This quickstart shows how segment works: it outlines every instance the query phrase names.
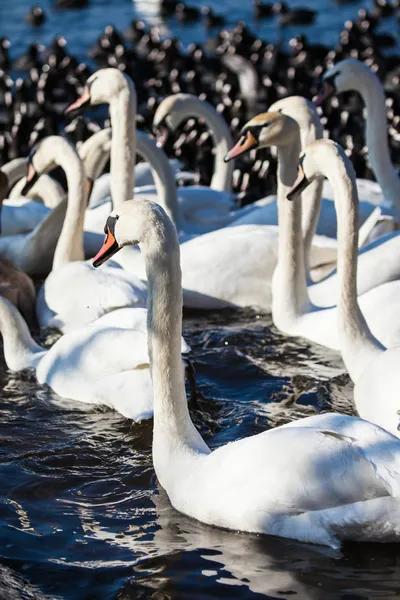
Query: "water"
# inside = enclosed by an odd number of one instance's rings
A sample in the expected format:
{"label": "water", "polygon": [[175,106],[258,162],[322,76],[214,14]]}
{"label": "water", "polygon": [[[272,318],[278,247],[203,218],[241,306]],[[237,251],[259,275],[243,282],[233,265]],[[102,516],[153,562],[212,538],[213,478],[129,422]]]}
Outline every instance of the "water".
{"label": "water", "polygon": [[[1,444],[0,463],[0,598],[111,598],[126,599],[149,598],[261,598],[263,594],[271,598],[344,598],[395,597],[400,591],[400,549],[357,545],[340,553],[275,539],[220,531],[198,523],[175,512],[157,483],[151,461],[152,422],[135,425],[115,413],[53,398],[50,392],[37,385],[31,373],[14,374],[1,370],[0,431]],[[270,320],[254,313],[229,313],[206,316],[192,315],[185,316],[185,336],[190,344],[197,375],[198,399],[190,407],[193,420],[212,448],[290,420],[333,408],[351,413],[351,386],[338,354],[297,340],[287,340],[271,326]]]}
{"label": "water", "polygon": [[[12,43],[12,58],[25,51],[27,44],[37,42],[45,45],[49,44],[55,35],[64,35],[68,42],[69,51],[75,54],[82,60],[87,60],[87,51],[93,44],[104,27],[111,23],[121,30],[125,30],[133,18],[140,18],[152,24],[160,25],[162,35],[178,37],[185,46],[192,42],[203,43],[213,32],[207,33],[201,23],[180,25],[175,19],[161,20],[158,13],[159,2],[154,0],[90,0],[88,8],[80,10],[68,11],[55,9],[55,2],[44,0],[40,2],[48,17],[46,22],[41,28],[34,28],[24,22],[24,17],[32,3],[32,0],[20,0],[13,2],[11,11],[8,0],[0,0],[0,35],[6,35]],[[253,22],[252,1],[240,2],[236,0],[190,0],[189,4],[197,6],[212,5],[217,13],[225,17],[227,28],[236,24],[241,18],[262,38],[274,42],[280,39],[286,40],[303,31],[312,42],[322,42],[329,46],[337,45],[339,34],[346,20],[356,18],[359,7],[372,8],[373,0],[357,0],[349,4],[339,5],[333,0],[290,0],[289,5],[295,7],[305,5],[318,11],[318,17],[314,26],[292,26],[280,30],[275,19]],[[383,21],[378,31],[384,31],[399,36],[395,18],[392,17]]]}
{"label": "water", "polygon": [[[277,539],[220,531],[200,524],[175,512],[157,483],[151,461],[152,422],[135,425],[115,413],[57,399],[48,390],[38,386],[32,373],[12,374],[0,368],[0,598],[19,599],[63,598],[72,600],[114,598],[120,600],[136,599],[269,598],[361,599],[374,597],[397,598],[400,593],[400,549],[394,547],[355,545],[344,548],[342,553]],[[353,414],[351,402],[352,387],[338,355],[299,340],[288,340],[275,331],[270,320],[250,312],[184,316],[185,335],[192,348],[192,358],[197,374],[198,398],[190,406],[192,419],[212,448],[309,414],[334,409]],[[88,8],[81,11],[54,11],[50,2],[41,2],[49,18],[43,28],[33,30],[22,20],[31,2],[19,0],[13,4],[0,0],[0,35],[7,35],[12,43],[12,57],[17,56],[33,40],[47,45],[56,34],[65,34],[70,52],[84,60],[101,29],[111,22],[122,30],[135,15],[157,22],[156,3],[146,0],[140,2],[92,0]],[[308,0],[307,4],[320,10],[317,26],[304,29],[311,40],[334,44],[345,18],[354,18],[363,1],[339,8],[331,1]],[[228,26],[243,18],[262,36],[274,41],[281,33],[273,22],[252,23],[250,3],[221,0],[214,2],[216,10],[226,16]],[[162,26],[164,33],[178,35],[184,44],[206,40],[202,25],[180,27],[171,20]],[[287,39],[300,30],[289,27],[282,35]],[[394,31],[393,20],[385,21],[385,30]],[[306,4],[301,0],[292,0],[291,5]]]}

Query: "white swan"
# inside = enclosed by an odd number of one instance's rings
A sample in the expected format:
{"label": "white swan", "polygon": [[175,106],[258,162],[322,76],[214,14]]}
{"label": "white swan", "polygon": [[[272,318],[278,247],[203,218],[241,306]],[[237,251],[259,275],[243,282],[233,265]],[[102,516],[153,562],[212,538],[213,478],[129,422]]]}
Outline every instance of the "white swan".
{"label": "white swan", "polygon": [[[34,368],[39,384],[46,384],[60,397],[85,403],[106,406],[133,420],[138,421],[149,418],[153,415],[153,395],[148,356],[146,323],[147,313],[146,309],[121,309],[122,317],[117,317],[112,313],[87,326],[66,334],[57,340],[50,349],[46,350],[37,344],[32,338],[24,320],[15,308],[5,299],[0,297],[0,330],[3,336],[5,362],[10,370],[17,371],[27,368]],[[182,338],[182,351],[187,352],[189,348]]]}
{"label": "white swan", "polygon": [[[123,197],[122,190],[126,193],[124,199],[131,199],[133,192],[155,198],[159,193],[158,181],[155,176],[155,187],[147,186],[143,188],[133,187],[128,191],[128,185],[133,184],[138,135],[135,135],[136,93],[132,80],[115,69],[103,69],[96,72],[88,81],[87,86],[83,91],[82,96],[67,109],[66,113],[78,111],[82,106],[108,103],[110,107],[110,114],[113,131],[111,149],[111,194],[113,205],[118,206]],[[231,198],[231,193],[215,190],[203,186],[179,187],[177,199],[179,207],[179,229],[183,234],[192,235],[200,234],[221,227],[231,220],[230,211],[235,205]],[[148,149],[147,160],[153,168],[153,177],[155,172],[154,168],[160,169],[162,160],[170,167],[167,157],[161,149],[157,149],[154,143],[154,149]],[[129,152],[120,152],[125,143],[129,143]],[[89,152],[93,151],[94,142],[87,141],[90,147]],[[176,187],[172,172],[170,186]],[[175,213],[175,222],[178,226],[178,215]],[[102,159],[99,165],[104,166],[106,160]],[[111,210],[111,199],[106,209]],[[121,180],[118,187],[115,183],[116,179]],[[126,160],[126,165],[121,166],[122,160]],[[141,134],[141,145],[145,134]],[[118,126],[113,125],[118,118]],[[159,158],[163,152],[164,159]],[[176,196],[176,188],[172,193]],[[86,155],[88,150],[84,149]]]}
{"label": "white swan", "polygon": [[[285,199],[296,178],[298,158],[300,147],[298,124],[288,116],[280,113],[265,113],[256,117],[243,127],[241,139],[229,154],[237,156],[253,147],[262,147],[276,144],[278,148],[278,166],[279,178],[278,199],[280,230],[279,241],[278,263],[272,279],[272,312],[275,325],[282,331],[290,335],[302,336],[320,344],[336,350],[340,350],[340,340],[337,325],[337,307],[325,308],[314,305],[310,302],[307,285],[303,243],[301,229],[301,203],[290,204]],[[385,346],[394,346],[400,342],[400,280],[388,282],[371,289],[359,297],[360,306],[373,333]],[[338,220],[339,236],[338,263],[348,250],[350,241],[356,244],[353,259],[357,263],[357,239],[358,211],[355,216],[354,229],[351,234],[344,233],[347,227],[346,214],[339,211],[337,191],[340,181],[335,181],[335,204],[339,216]],[[340,273],[337,277],[337,296],[343,294]],[[319,146],[315,143],[323,157],[326,146],[322,142]],[[354,277],[354,286],[357,282],[356,271],[347,276]],[[378,268],[372,256],[370,267]],[[327,152],[327,170],[331,155]],[[333,294],[332,305],[336,301]]]}
{"label": "white swan", "polygon": [[228,444],[211,452],[192,423],[187,407],[180,350],[182,319],[182,294],[179,261],[179,246],[176,230],[160,206],[137,198],[112,212],[107,222],[107,240],[93,263],[99,265],[122,246],[139,242],[145,259],[149,293],[148,340],[154,399],[153,461],[157,477],[175,509],[205,523],[229,529],[269,534],[337,547],[342,540],[377,541],[400,541],[400,441],[376,426],[360,419],[338,415],[324,415],[307,419]]}
{"label": "white swan", "polygon": [[1,213],[1,234],[6,237],[14,235],[24,234],[31,231],[42,222],[45,217],[50,213],[50,209],[59,204],[65,196],[61,186],[53,179],[46,174],[37,181],[29,192],[28,197],[21,197],[21,191],[25,183],[25,176],[27,172],[27,161],[23,158],[18,158],[11,161],[1,167],[1,171],[7,178],[7,189],[11,190],[8,195],[3,201]]}
{"label": "white swan", "polygon": [[[399,303],[400,287],[398,282],[378,287],[357,301],[355,285],[357,266],[355,251],[355,224],[357,216],[357,196],[354,171],[342,148],[332,142],[326,141],[310,145],[301,159],[301,177],[305,183],[327,175],[337,196],[336,202],[340,223],[342,229],[339,233],[342,237],[338,263],[341,290],[338,308],[339,330],[342,356],[351,377],[355,384],[354,397],[357,410],[361,416],[383,427],[399,437],[399,417],[400,401],[398,393],[400,381],[397,365],[400,358],[400,347],[385,349],[373,336],[375,331],[371,324],[370,313],[378,312],[383,315],[379,321],[389,329],[398,330],[400,325],[400,311],[395,308]],[[367,303],[361,302],[367,296]],[[295,188],[299,189],[300,182]]]}
{"label": "white swan", "polygon": [[146,286],[134,276],[120,268],[114,263],[101,272],[96,271],[89,262],[84,262],[83,237],[83,226],[87,195],[87,181],[82,162],[74,147],[63,138],[56,136],[51,136],[41,141],[32,155],[27,179],[29,184],[37,174],[50,170],[59,164],[65,171],[68,185],[68,204],[65,217],[54,254],[52,270],[39,291],[36,306],[40,327],[56,327],[64,333],[68,330],[90,323],[110,310],[131,306],[144,306],[147,297]]}
{"label": "white swan", "polygon": [[[391,161],[388,141],[386,107],[384,89],[377,76],[362,62],[354,59],[347,59],[340,62],[323,74],[323,90],[316,100],[316,104],[320,104],[333,93],[340,93],[354,90],[360,94],[366,106],[365,131],[366,143],[368,150],[369,160],[381,190],[379,202],[387,201],[395,215],[400,219],[400,180]],[[370,181],[361,180],[371,202],[377,203],[377,183]]]}

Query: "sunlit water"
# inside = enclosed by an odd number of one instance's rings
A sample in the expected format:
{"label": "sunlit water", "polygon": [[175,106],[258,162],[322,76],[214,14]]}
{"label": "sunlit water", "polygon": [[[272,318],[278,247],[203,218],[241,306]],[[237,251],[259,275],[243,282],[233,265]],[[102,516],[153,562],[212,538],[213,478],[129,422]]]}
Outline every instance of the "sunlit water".
{"label": "sunlit water", "polygon": [[[38,386],[32,373],[12,374],[3,367],[0,373],[0,598],[133,599],[238,598],[361,599],[374,597],[395,598],[400,594],[400,552],[396,547],[360,546],[345,547],[341,554],[288,541],[220,531],[198,523],[175,512],[155,479],[151,457],[152,422],[135,425],[114,413],[56,399],[49,391]],[[191,358],[197,373],[197,400],[190,403],[191,417],[212,448],[303,416],[334,409],[352,414],[351,385],[338,355],[300,340],[288,340],[271,328],[270,320],[252,313],[232,313],[185,316],[185,335],[192,348]],[[102,28],[110,22],[123,30],[134,16],[146,17],[157,24],[157,4],[151,1],[92,0],[88,8],[81,11],[55,11],[49,1],[41,2],[50,18],[42,28],[35,30],[22,22],[30,2],[23,0],[11,3],[0,0],[0,34],[11,38],[13,58],[32,41],[47,43],[58,33],[67,36],[69,50],[83,59]],[[361,2],[340,8],[330,0],[310,0],[306,3],[321,10],[316,26],[305,29],[311,40],[334,44],[345,18],[354,18],[359,7],[369,3]],[[228,26],[242,18],[267,40],[287,39],[299,30],[290,27],[282,34],[272,21],[253,26],[250,1],[214,0],[215,9],[226,16]],[[179,36],[184,44],[207,39],[202,25],[180,27],[171,19],[164,26],[164,33]],[[393,20],[387,20],[385,29],[394,32]],[[306,4],[300,0],[292,0],[291,5]],[[189,1],[200,6],[199,0]]]}

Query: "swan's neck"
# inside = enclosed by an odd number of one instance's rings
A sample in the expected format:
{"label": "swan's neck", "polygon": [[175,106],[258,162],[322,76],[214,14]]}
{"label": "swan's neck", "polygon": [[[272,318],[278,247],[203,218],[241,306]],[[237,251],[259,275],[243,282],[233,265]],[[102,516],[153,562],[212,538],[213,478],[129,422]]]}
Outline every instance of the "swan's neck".
{"label": "swan's neck", "polygon": [[110,102],[110,114],[112,126],[111,161],[111,195],[114,208],[118,208],[125,201],[133,198],[135,160],[136,156],[136,112],[137,108],[136,93],[133,87],[129,85],[129,88],[123,90]]}
{"label": "swan's neck", "polygon": [[168,472],[173,467],[168,463],[172,453],[178,449],[187,452],[205,451],[207,447],[191,421],[187,405],[184,381],[184,373],[181,356],[182,312],[182,298],[179,244],[174,226],[164,215],[162,225],[155,223],[148,230],[148,238],[142,248],[145,262],[148,288],[148,341],[154,399],[154,423],[153,456],[156,473],[163,487],[167,487]]}
{"label": "swan's neck", "polygon": [[110,127],[97,132],[85,141],[79,148],[79,154],[83,162],[87,176],[92,178],[94,180],[100,177],[110,157],[112,138],[112,131]]}
{"label": "swan's neck", "polygon": [[[304,255],[307,274],[309,270],[309,260],[312,242],[314,236],[316,231],[319,219],[321,207],[323,182],[320,180],[311,183],[302,194],[302,226],[304,245]],[[298,112],[298,116],[289,114],[298,121],[300,130],[301,149],[305,150],[309,144],[323,137],[323,128],[318,114],[313,104],[307,100],[305,101],[306,107],[303,105],[304,99],[302,99],[302,110]]]}
{"label": "swan's neck", "polygon": [[3,342],[4,358],[9,369],[16,371],[21,370],[25,368],[34,367],[39,357],[39,353],[44,353],[43,349],[32,339],[28,328],[24,320],[18,310],[9,302],[5,299],[1,297],[0,304],[0,330],[3,337]]}
{"label": "swan's neck", "polygon": [[229,151],[234,145],[231,133],[224,119],[215,109],[207,103],[194,98],[187,98],[184,103],[180,103],[180,116],[182,120],[195,116],[204,120],[212,136],[215,149],[215,160],[214,173],[211,182],[210,187],[218,191],[232,192],[232,176],[234,168],[234,161],[224,163],[224,158]]}
{"label": "swan's neck", "polygon": [[371,333],[358,305],[357,294],[358,227],[359,217],[359,207],[355,177],[349,175],[343,165],[331,169],[329,179],[333,189],[338,226],[338,259],[337,266],[339,293],[338,311],[339,327],[342,357],[349,373],[355,383],[370,360],[383,350]]}
{"label": "swan's neck", "polygon": [[168,216],[175,225],[179,232],[182,226],[175,179],[166,154],[156,145],[155,141],[143,132],[137,131],[137,153],[149,163],[151,168],[157,193],[157,203],[163,207]]}
{"label": "swan's neck", "polygon": [[84,220],[85,211],[87,203],[87,185],[86,176],[82,162],[72,149],[64,153],[64,155],[58,162],[65,172],[68,186],[68,203],[64,221],[60,236],[57,243],[53,261],[53,271],[70,262],[84,260],[84,249],[83,242]]}
{"label": "swan's neck", "polygon": [[317,227],[321,210],[322,196],[323,181],[319,180],[316,180],[309,185],[303,192],[301,196],[302,210],[302,226],[304,245],[304,256],[306,273],[308,273],[310,268],[310,255],[312,243]]}
{"label": "swan's neck", "polygon": [[302,207],[300,198],[288,202],[287,195],[296,178],[298,158],[300,151],[300,140],[298,143],[279,147],[278,156],[278,201],[279,233],[278,262],[273,276],[272,289],[273,300],[272,305],[272,311],[276,325],[285,329],[284,321],[288,322],[294,320],[301,314],[304,308],[309,302],[307,289],[302,232]]}
{"label": "swan's neck", "polygon": [[376,178],[382,189],[385,199],[391,203],[396,212],[398,217],[400,217],[400,180],[392,164],[390,154],[388,142],[388,130],[386,112],[385,96],[384,91],[377,77],[372,73],[366,73],[364,78],[360,79],[359,84],[360,86],[358,90],[362,96],[366,106],[366,140],[370,162],[374,171]]}

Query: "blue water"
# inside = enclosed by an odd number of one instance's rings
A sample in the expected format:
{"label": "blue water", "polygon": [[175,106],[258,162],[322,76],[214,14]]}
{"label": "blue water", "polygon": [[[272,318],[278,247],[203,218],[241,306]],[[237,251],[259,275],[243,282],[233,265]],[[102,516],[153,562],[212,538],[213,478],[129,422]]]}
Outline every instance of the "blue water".
{"label": "blue water", "polygon": [[[337,599],[395,598],[400,596],[400,548],[376,546],[352,546],[338,553],[271,538],[230,533],[204,526],[175,512],[155,480],[151,458],[152,423],[135,425],[115,413],[55,399],[49,391],[37,385],[32,373],[11,374],[1,361],[0,376],[0,599],[64,598],[72,600],[114,598],[119,600],[138,599],[253,599],[262,598]],[[192,359],[197,373],[198,403],[190,408],[193,421],[212,448],[297,418],[334,408],[352,414],[352,387],[338,355],[299,340],[289,340],[277,333],[268,318],[248,312],[184,316],[185,335],[192,348]],[[148,0],[142,2],[91,0],[89,8],[81,11],[56,11],[48,1],[41,2],[49,18],[43,28],[33,29],[22,20],[31,2],[0,0],[0,33],[12,41],[12,57],[19,55],[31,41],[48,44],[57,33],[67,36],[69,50],[83,60],[101,30],[110,23],[123,30],[136,16],[158,22],[156,3]],[[332,0],[306,2],[320,11],[316,26],[304,29],[311,40],[335,44],[344,19],[353,18],[365,1],[338,8]],[[250,1],[220,0],[214,2],[216,11],[226,16],[228,26],[243,18],[261,36],[274,42],[281,35],[288,39],[300,29],[291,27],[281,33],[275,22],[252,23]],[[179,36],[183,44],[207,39],[202,25],[180,27],[173,19],[162,25],[164,34]],[[394,21],[386,20],[386,30],[394,31]],[[304,5],[303,0],[292,0],[290,5]]]}
{"label": "blue water", "polygon": [[[34,28],[24,22],[24,17],[32,3],[26,0],[17,0],[11,3],[7,0],[0,0],[0,35],[6,35],[12,43],[12,53],[13,57],[23,52],[28,43],[37,42],[45,45],[50,43],[55,35],[64,35],[68,42],[68,48],[82,60],[87,59],[87,52],[105,26],[112,24],[122,31],[126,29],[133,18],[140,18],[151,24],[160,25],[162,35],[178,37],[184,46],[194,42],[203,43],[213,32],[207,33],[202,23],[180,25],[175,19],[161,20],[158,11],[159,3],[155,0],[92,0],[87,8],[80,10],[57,10],[52,0],[44,0],[40,3],[49,18],[41,28]],[[216,13],[225,16],[227,28],[236,24],[238,20],[243,20],[257,35],[274,43],[280,39],[286,40],[303,31],[311,41],[333,46],[337,44],[339,34],[346,20],[356,18],[359,7],[371,8],[374,3],[370,0],[360,0],[347,5],[337,5],[334,0],[290,0],[289,6],[307,6],[318,11],[318,16],[315,24],[307,27],[291,26],[282,30],[274,19],[255,22],[253,18],[252,1],[224,0],[189,0],[188,4],[200,7],[206,4],[214,7]],[[380,29],[398,36],[398,29],[394,17],[384,20]]]}

